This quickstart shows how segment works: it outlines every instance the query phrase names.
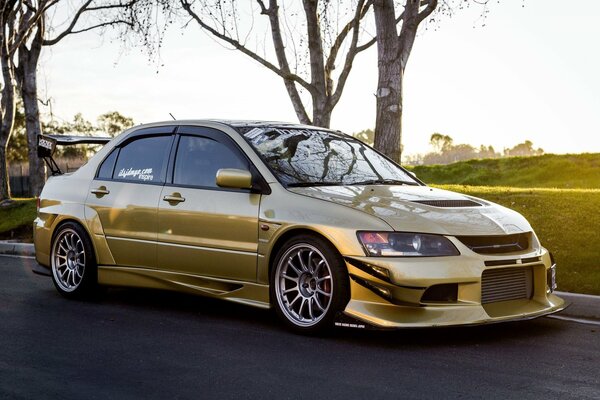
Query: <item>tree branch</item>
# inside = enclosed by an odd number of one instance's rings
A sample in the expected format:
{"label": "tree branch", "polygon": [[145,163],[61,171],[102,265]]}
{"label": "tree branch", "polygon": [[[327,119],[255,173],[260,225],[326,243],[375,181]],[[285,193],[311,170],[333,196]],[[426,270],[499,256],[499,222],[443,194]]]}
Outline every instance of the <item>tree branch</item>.
{"label": "tree branch", "polygon": [[[374,44],[377,42],[377,36],[374,36],[374,37],[364,44],[357,47],[357,53],[365,50],[369,48]],[[405,14],[403,11],[399,16],[395,19],[396,25],[403,21]]]}
{"label": "tree branch", "polygon": [[346,55],[344,66],[340,74],[335,91],[328,100],[328,107],[331,111],[338,102],[341,96],[352,67],[356,54],[358,55],[357,48],[359,33],[359,27],[362,16],[364,16],[362,8],[364,1],[360,0],[358,5],[353,22],[353,33],[350,47]]}
{"label": "tree branch", "polygon": [[[426,8],[418,13],[417,18],[417,25],[419,24],[426,18],[436,9],[438,4],[438,0],[428,0],[426,3]],[[421,5],[425,5],[425,2],[422,2]]]}
{"label": "tree branch", "polygon": [[357,17],[361,20],[364,18],[373,2],[373,0],[368,0],[365,5],[364,0],[360,0],[357,5],[357,11],[353,19],[346,24],[342,29],[336,38],[331,48],[326,64],[326,73],[332,71],[335,67],[335,62],[339,51],[342,45],[351,29],[355,27],[358,28],[355,22]]}
{"label": "tree branch", "polygon": [[53,39],[46,39],[42,41],[43,46],[51,46],[56,44],[62,40],[65,37],[71,34],[76,34],[107,26],[119,24],[124,24],[132,26],[130,22],[122,20],[111,21],[102,23],[79,30],[73,30],[84,12],[90,12],[120,8],[126,9],[136,3],[136,0],[125,3],[110,4],[106,5],[92,7],[88,7],[94,0],[87,0],[76,12],[67,28]]}
{"label": "tree branch", "polygon": [[284,71],[260,56],[243,45],[238,41],[222,34],[204,22],[191,8],[191,4],[186,0],[180,0],[181,5],[198,24],[204,29],[219,39],[231,45],[236,49],[240,51],[274,72],[282,78],[294,81],[298,83],[309,91],[312,90],[310,84],[296,74],[293,74],[289,71]]}

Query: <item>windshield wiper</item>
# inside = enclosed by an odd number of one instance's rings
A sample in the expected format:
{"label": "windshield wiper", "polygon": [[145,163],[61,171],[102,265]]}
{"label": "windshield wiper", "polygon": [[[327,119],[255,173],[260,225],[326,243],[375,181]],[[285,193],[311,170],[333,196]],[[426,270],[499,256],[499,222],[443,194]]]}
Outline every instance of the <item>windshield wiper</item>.
{"label": "windshield wiper", "polygon": [[344,185],[343,183],[339,182],[294,182],[296,183],[291,183],[287,184],[287,187],[304,187],[323,186],[337,186]]}
{"label": "windshield wiper", "polygon": [[350,183],[353,185],[374,185],[378,184],[393,185],[409,185],[416,186],[420,185],[416,182],[405,181],[401,180],[389,179],[371,179],[373,180],[368,180]]}

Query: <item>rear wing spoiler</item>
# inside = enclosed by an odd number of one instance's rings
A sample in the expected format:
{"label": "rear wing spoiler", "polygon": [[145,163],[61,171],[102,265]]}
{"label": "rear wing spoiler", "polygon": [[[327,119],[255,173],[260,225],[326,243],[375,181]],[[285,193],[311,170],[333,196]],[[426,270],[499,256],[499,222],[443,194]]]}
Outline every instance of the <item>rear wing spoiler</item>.
{"label": "rear wing spoiler", "polygon": [[50,171],[52,176],[62,174],[62,172],[53,158],[56,146],[60,145],[64,146],[68,145],[89,144],[106,144],[113,138],[109,137],[81,136],[70,135],[38,135],[37,153],[39,158],[43,158]]}

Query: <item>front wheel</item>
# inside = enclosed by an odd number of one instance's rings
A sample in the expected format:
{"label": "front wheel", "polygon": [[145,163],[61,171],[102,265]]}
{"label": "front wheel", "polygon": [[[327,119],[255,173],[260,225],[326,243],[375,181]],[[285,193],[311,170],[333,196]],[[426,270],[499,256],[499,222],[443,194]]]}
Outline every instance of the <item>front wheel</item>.
{"label": "front wheel", "polygon": [[51,249],[51,264],[52,276],[54,284],[59,293],[66,297],[73,298],[83,298],[92,295],[97,285],[97,268],[93,249],[90,241],[86,233],[80,225],[69,222],[61,225],[54,236]]}
{"label": "front wheel", "polygon": [[271,275],[271,297],[278,315],[293,329],[300,332],[311,333],[321,331],[332,326],[336,314],[345,308],[349,298],[349,283],[344,261],[334,247],[322,239],[307,235],[303,235],[291,239],[283,245],[277,255]]}

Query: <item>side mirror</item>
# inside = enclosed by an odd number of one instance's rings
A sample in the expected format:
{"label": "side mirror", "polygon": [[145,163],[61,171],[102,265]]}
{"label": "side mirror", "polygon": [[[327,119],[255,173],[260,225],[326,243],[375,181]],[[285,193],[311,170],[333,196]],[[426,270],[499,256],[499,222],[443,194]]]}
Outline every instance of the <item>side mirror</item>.
{"label": "side mirror", "polygon": [[216,176],[216,184],[220,187],[226,188],[245,189],[252,189],[252,175],[250,171],[238,169],[218,169]]}
{"label": "side mirror", "polygon": [[412,171],[407,170],[408,173],[413,177],[417,179],[418,179],[416,174]]}

